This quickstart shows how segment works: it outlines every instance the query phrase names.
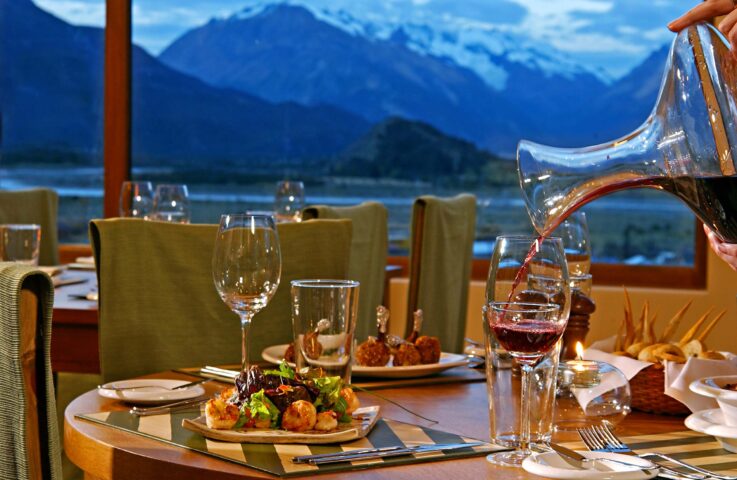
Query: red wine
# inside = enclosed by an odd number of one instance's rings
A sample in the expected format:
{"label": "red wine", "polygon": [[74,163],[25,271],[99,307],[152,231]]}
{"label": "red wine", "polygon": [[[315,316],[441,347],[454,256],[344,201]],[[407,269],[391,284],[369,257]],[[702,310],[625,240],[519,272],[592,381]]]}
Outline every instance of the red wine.
{"label": "red wine", "polygon": [[517,288],[521,282],[525,277],[530,263],[539,250],[541,244],[545,237],[540,235],[532,244],[519,270],[516,274],[506,303],[511,303]]}
{"label": "red wine", "polygon": [[564,325],[555,323],[535,320],[524,320],[517,323],[501,323],[492,325],[492,329],[497,339],[504,348],[510,352],[516,352],[524,354],[545,354],[553,347],[562,334],[564,329]]}

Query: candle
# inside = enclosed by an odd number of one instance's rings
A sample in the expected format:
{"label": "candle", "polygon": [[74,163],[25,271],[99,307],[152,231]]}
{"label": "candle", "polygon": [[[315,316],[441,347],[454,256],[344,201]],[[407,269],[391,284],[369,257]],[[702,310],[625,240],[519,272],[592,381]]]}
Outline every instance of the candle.
{"label": "candle", "polygon": [[564,368],[567,370],[572,386],[579,387],[589,387],[599,384],[599,368],[597,362],[591,361],[583,360],[583,347],[581,342],[577,342],[575,347],[577,354],[576,360],[571,360],[564,362]]}

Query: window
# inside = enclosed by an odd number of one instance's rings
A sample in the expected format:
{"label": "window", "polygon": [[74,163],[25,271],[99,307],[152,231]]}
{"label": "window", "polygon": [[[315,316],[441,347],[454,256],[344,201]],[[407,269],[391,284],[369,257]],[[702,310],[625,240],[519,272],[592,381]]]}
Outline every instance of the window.
{"label": "window", "polygon": [[[228,0],[171,2],[132,0],[131,161],[133,178],[188,183],[194,203],[193,221],[215,222],[223,211],[269,208],[277,179],[298,178],[306,182],[308,203],[354,204],[364,199],[379,199],[389,207],[392,253],[406,252],[412,198],[423,193],[447,196],[467,190],[479,198],[476,255],[487,259],[496,234],[531,231],[519,192],[513,156],[517,140],[522,137],[552,145],[581,146],[603,142],[629,132],[645,119],[654,103],[672,34],[663,28],[684,6],[667,3],[618,2],[612,5],[560,1],[533,8],[524,0],[403,2],[331,0],[298,0],[286,2]],[[620,265],[672,265],[680,271],[703,271],[704,252],[690,211],[663,193],[640,190],[611,195],[587,206],[595,261]]]}
{"label": "window", "polygon": [[[0,4],[0,188],[11,189],[45,186],[56,189],[60,195],[59,218],[59,240],[66,243],[87,242],[87,224],[90,218],[102,216],[102,194],[103,162],[102,155],[104,30],[105,0],[88,0],[80,2],[14,0]],[[70,19],[65,19],[66,13],[73,13]],[[77,5],[69,12],[71,2]]]}

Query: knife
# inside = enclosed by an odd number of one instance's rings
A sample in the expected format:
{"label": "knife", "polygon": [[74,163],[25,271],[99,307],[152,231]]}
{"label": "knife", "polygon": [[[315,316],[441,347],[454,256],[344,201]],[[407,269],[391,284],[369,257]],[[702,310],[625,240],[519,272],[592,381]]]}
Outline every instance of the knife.
{"label": "knife", "polygon": [[587,457],[575,451],[561,445],[549,441],[547,445],[561,457],[567,463],[577,469],[594,470],[605,472],[615,470],[603,462],[611,462],[640,469],[643,473],[650,475],[653,468],[657,468],[657,465],[651,463],[652,467],[644,467],[643,465],[607,458],[597,458]]}
{"label": "knife", "polygon": [[482,442],[472,442],[468,443],[444,444],[423,445],[408,447],[388,447],[347,451],[333,453],[302,456],[292,458],[292,463],[306,463],[314,465],[318,465],[370,459],[383,458],[408,455],[419,453],[461,449],[482,445]]}

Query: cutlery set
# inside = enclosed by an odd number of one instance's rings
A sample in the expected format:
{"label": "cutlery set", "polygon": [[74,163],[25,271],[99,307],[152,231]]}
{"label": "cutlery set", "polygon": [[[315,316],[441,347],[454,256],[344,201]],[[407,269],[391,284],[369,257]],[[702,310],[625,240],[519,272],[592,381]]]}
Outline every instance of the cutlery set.
{"label": "cutlery set", "polygon": [[472,442],[470,443],[440,444],[409,446],[405,447],[395,446],[389,447],[342,451],[333,453],[299,456],[291,458],[293,463],[302,464],[318,465],[374,459],[402,456],[410,455],[418,453],[422,453],[455,450],[482,445],[482,442]]}

